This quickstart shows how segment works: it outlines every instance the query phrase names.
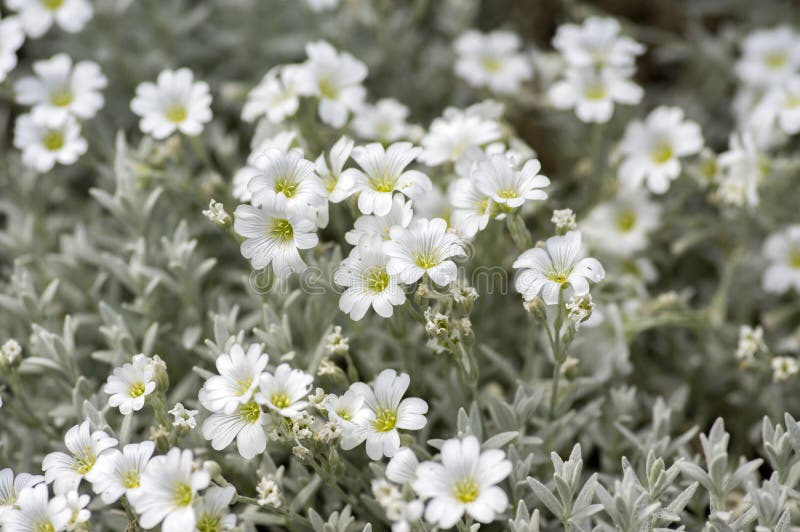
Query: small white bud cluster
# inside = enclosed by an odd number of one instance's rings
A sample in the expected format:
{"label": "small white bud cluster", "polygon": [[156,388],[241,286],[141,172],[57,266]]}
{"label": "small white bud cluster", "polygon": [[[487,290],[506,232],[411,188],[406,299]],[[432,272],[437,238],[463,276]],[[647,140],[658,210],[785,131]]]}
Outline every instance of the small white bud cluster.
{"label": "small white bud cluster", "polygon": [[551,221],[556,227],[556,232],[560,233],[564,233],[571,230],[575,230],[577,227],[576,217],[574,213],[571,209],[568,208],[564,209],[557,209],[553,211]]}
{"label": "small white bud cluster", "polygon": [[223,204],[211,198],[208,210],[202,210],[203,215],[207,217],[212,223],[221,227],[227,227],[231,225],[231,217],[226,211]]}
{"label": "small white bud cluster", "polygon": [[0,357],[2,357],[2,362],[9,365],[15,365],[19,360],[22,353],[22,349],[19,343],[13,339],[8,339],[0,348]]}
{"label": "small white bud cluster", "polygon": [[763,339],[763,330],[761,326],[752,327],[745,325],[739,329],[739,338],[736,353],[736,358],[744,364],[748,364],[752,362],[755,356],[758,352],[766,350],[766,346]]}
{"label": "small white bud cluster", "polygon": [[256,488],[258,499],[258,504],[262,506],[269,506],[275,508],[280,508],[282,505],[282,495],[280,487],[276,480],[272,479],[273,478],[262,477]]}
{"label": "small white bud cluster", "polygon": [[197,424],[196,417],[199,412],[196,410],[192,410],[186,409],[182,403],[178,402],[169,412],[174,418],[172,425],[179,428],[190,430],[196,428]]}
{"label": "small white bud cluster", "polygon": [[349,352],[349,339],[342,334],[342,327],[338,325],[334,327],[333,331],[326,336],[325,345],[326,352],[330,355],[343,355]]}

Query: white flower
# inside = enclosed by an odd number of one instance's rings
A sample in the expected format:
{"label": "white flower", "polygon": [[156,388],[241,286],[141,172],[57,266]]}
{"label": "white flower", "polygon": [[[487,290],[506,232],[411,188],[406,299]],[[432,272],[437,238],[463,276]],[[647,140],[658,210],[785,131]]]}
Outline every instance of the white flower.
{"label": "white flower", "polygon": [[574,109],[577,116],[581,121],[589,123],[605,123],[612,117],[615,103],[634,105],[640,102],[643,95],[643,90],[628,78],[632,73],[632,69],[609,69],[597,70],[591,67],[571,68],[567,70],[564,79],[552,85],[548,93],[549,98],[554,107],[558,109]]}
{"label": "white flower", "polygon": [[0,82],[4,81],[9,73],[17,66],[17,52],[24,42],[25,36],[18,17],[5,17],[0,20]]}
{"label": "white flower", "polygon": [[99,474],[95,467],[97,460],[106,452],[117,445],[117,440],[112,438],[102,431],[91,432],[90,423],[87,419],[82,424],[71,427],[65,435],[65,444],[70,454],[59,452],[53,452],[46,455],[43,461],[42,466],[47,484],[54,483],[54,492],[61,493],[75,489],[83,478],[93,483]]}
{"label": "white flower", "polygon": [[155,443],[151,441],[125,445],[122,450],[112,449],[102,455],[98,460],[96,465],[97,473],[96,478],[92,485],[93,491],[101,496],[102,500],[107,504],[112,504],[124,494],[128,494],[140,487],[141,476],[154,452]]}
{"label": "white flower", "polygon": [[453,527],[465,513],[480,523],[490,523],[508,507],[508,498],[504,490],[496,485],[511,474],[512,465],[501,449],[491,449],[481,452],[480,444],[474,436],[469,436],[463,439],[452,439],[445,441],[441,449],[441,463],[428,461],[421,463],[417,469],[417,477],[413,484],[414,491],[424,499],[428,499],[424,518],[430,523],[445,529]]}
{"label": "white flower", "polygon": [[620,68],[630,67],[634,64],[636,56],[644,52],[644,46],[628,37],[620,35],[620,24],[614,17],[588,17],[581,25],[571,23],[563,24],[559,26],[553,40],[553,45],[562,55],[568,64],[573,67]]}
{"label": "white flower", "polygon": [[780,26],[772,29],[764,29],[753,32],[746,37],[742,45],[742,56],[735,66],[735,70],[740,79],[745,83],[756,87],[766,87],[779,85],[797,72],[800,67],[800,37],[790,26]]}
{"label": "white flower", "polygon": [[210,480],[209,472],[201,469],[193,472],[192,451],[173,448],[166,455],[158,456],[151,459],[141,476],[140,488],[130,493],[130,501],[136,512],[140,515],[139,522],[143,528],[152,528],[163,521],[162,530],[166,532],[186,532],[195,529],[196,517],[193,506],[198,491],[208,487]]}
{"label": "white flower", "polygon": [[397,451],[389,461],[386,468],[386,477],[393,482],[401,485],[406,483],[411,484],[416,480],[417,476],[416,472],[419,465],[419,461],[413,451],[407,447],[403,447]]}
{"label": "white flower", "polygon": [[800,132],[800,76],[794,76],[780,86],[774,89],[764,97],[764,105],[769,108],[766,113],[775,115],[775,119],[782,132],[789,135],[793,135]]}
{"label": "white flower", "polygon": [[464,177],[455,180],[448,185],[447,196],[452,208],[450,221],[454,229],[465,238],[472,238],[480,231],[486,228],[491,217],[493,209],[491,198],[486,194],[480,191],[473,179]]}
{"label": "white flower", "polygon": [[301,79],[299,83],[301,93],[308,96],[315,96],[319,98],[319,115],[323,122],[335,128],[340,128],[345,125],[349,111],[354,111],[362,105],[366,92],[361,84],[367,75],[367,66],[346,52],[340,53],[326,41],[318,41],[306,44],[306,53],[308,57],[299,75]]}
{"label": "white flower", "polygon": [[506,31],[495,31],[486,34],[471,30],[460,36],[455,42],[454,46],[458,56],[455,66],[456,73],[463,78],[472,86],[477,88],[488,87],[491,91],[501,94],[513,94],[519,90],[521,83],[531,78],[533,70],[528,59],[519,52],[520,40],[516,34]]}
{"label": "white flower", "polygon": [[339,301],[340,310],[350,315],[351,319],[359,321],[371,306],[380,317],[387,318],[393,316],[393,307],[405,303],[405,294],[398,284],[397,275],[390,275],[387,270],[388,258],[382,250],[383,239],[374,235],[362,239],[334,273],[334,281],[339,285],[347,288],[342,294]]}
{"label": "white flower", "polygon": [[91,512],[86,507],[91,500],[90,495],[85,494],[81,495],[78,491],[70,491],[64,495],[66,506],[70,512],[70,519],[66,528],[68,530],[83,530],[82,524],[88,522],[91,516]]}
{"label": "white flower", "polygon": [[466,255],[461,240],[455,235],[446,231],[447,225],[443,219],[435,218],[431,220],[416,217],[407,228],[395,226],[390,229],[390,240],[383,243],[383,250],[389,257],[387,268],[389,275],[397,275],[400,281],[406,284],[412,284],[427,274],[432,281],[441,286],[451,284],[457,278],[457,266],[450,258]]}
{"label": "white flower", "polygon": [[442,117],[435,119],[431,124],[428,132],[421,141],[423,151],[419,159],[432,167],[449,161],[454,163],[461,155],[471,147],[480,146],[498,140],[501,136],[500,126],[495,119],[487,118],[476,112],[471,112],[452,110]]}
{"label": "white flower", "polygon": [[44,477],[39,475],[33,475],[26,473],[20,473],[15,477],[13,472],[10,468],[6,468],[0,471],[0,516],[17,505],[17,500],[20,494],[25,488],[29,488],[45,481]]}
{"label": "white flower", "polygon": [[550,184],[549,178],[538,174],[542,166],[537,159],[528,160],[520,170],[516,169],[513,161],[505,155],[496,154],[491,156],[487,159],[479,162],[472,172],[472,177],[478,190],[483,194],[491,198],[494,203],[513,209],[521,206],[527,200],[545,200],[548,194],[541,189]]}
{"label": "white flower", "polygon": [[693,121],[685,120],[683,111],[676,107],[658,107],[651,112],[644,122],[636,120],[628,124],[619,148],[624,158],[618,172],[620,180],[629,187],[637,188],[646,182],[648,189],[654,193],[661,194],[669,188],[670,182],[678,177],[681,171],[681,158],[699,153],[703,146],[703,139],[699,125]]}
{"label": "white flower", "polygon": [[769,263],[763,275],[763,287],[767,292],[776,293],[784,293],[793,288],[800,294],[800,225],[792,225],[779,232],[771,234],[764,243],[763,252]]}
{"label": "white flower", "polygon": [[355,423],[359,423],[368,415],[368,411],[364,406],[364,399],[362,395],[349,388],[345,393],[340,396],[333,394],[329,394],[326,396],[322,406],[327,412],[329,420],[337,425],[343,430],[349,430]]}
{"label": "white flower", "polygon": [[6,4],[11,9],[19,12],[19,18],[26,33],[33,38],[42,37],[50,28],[54,22],[65,31],[69,33],[76,33],[82,30],[93,14],[92,4],[87,0],[7,0]]}
{"label": "white flower", "polygon": [[256,164],[263,158],[265,154],[273,150],[278,150],[286,154],[296,139],[296,131],[280,131],[272,136],[261,139],[258,144],[250,153],[247,160],[247,166],[241,168],[234,174],[232,182],[232,194],[234,198],[246,203],[252,201],[252,195],[248,188],[249,182],[251,178],[261,172],[256,169]]}
{"label": "white flower", "polygon": [[16,508],[4,512],[0,517],[5,532],[37,532],[48,531],[57,532],[65,530],[71,518],[72,512],[67,506],[65,497],[60,495],[49,499],[47,486],[41,483],[32,487],[28,487],[20,491]]}
{"label": "white flower", "polygon": [[763,173],[761,158],[753,137],[748,131],[731,133],[728,151],[720,154],[717,160],[720,173],[719,186],[716,193],[720,200],[725,204],[739,207],[743,206],[756,207],[759,203],[758,185]]}
{"label": "white flower", "polygon": [[298,369],[293,369],[285,363],[278,366],[273,374],[266,373],[261,376],[259,384],[259,390],[256,395],[256,400],[263,404],[283,417],[294,418],[301,414],[308,404],[307,399],[314,377]]}
{"label": "white flower", "polygon": [[196,420],[195,418],[199,412],[196,410],[192,410],[186,409],[182,403],[178,402],[172,409],[168,411],[173,417],[173,426],[185,429],[192,429],[196,428]]}
{"label": "white flower", "polygon": [[356,112],[352,125],[355,132],[362,138],[388,143],[409,137],[410,127],[406,122],[409,112],[409,108],[395,99],[387,98],[378,101],[373,105],[366,104]]}
{"label": "white flower", "polygon": [[234,344],[227,353],[222,353],[216,360],[216,367],[219,374],[208,378],[199,393],[199,399],[202,405],[210,411],[232,414],[241,406],[250,401],[258,386],[259,379],[268,362],[268,355],[261,352],[261,344],[254,343],[249,346],[246,353],[240,344]]}
{"label": "white flower", "polygon": [[423,399],[413,397],[403,399],[411,378],[405,373],[398,375],[395,370],[385,369],[378,375],[373,386],[358,382],[351,385],[351,389],[363,396],[368,412],[364,419],[343,435],[341,445],[343,449],[350,450],[366,440],[366,453],[373,460],[380,460],[383,456],[392,457],[400,447],[400,439],[398,429],[409,430],[421,430],[427,421],[424,415],[428,410],[428,405]]}
{"label": "white flower", "polygon": [[36,61],[33,65],[35,75],[22,78],[14,84],[17,103],[34,106],[34,114],[39,112],[61,116],[69,113],[81,119],[90,119],[103,107],[104,101],[101,91],[107,84],[107,80],[97,63],[90,61],[81,61],[73,65],[73,61],[68,55],[60,53],[47,60]]}
{"label": "white flower", "polygon": [[594,249],[619,257],[629,257],[647,248],[648,242],[648,234],[660,226],[662,209],[660,205],[649,200],[647,194],[640,190],[638,191],[624,191],[611,201],[599,204],[593,209],[581,224],[581,229]]}
{"label": "white flower", "polygon": [[776,357],[771,360],[771,365],[773,372],[773,380],[776,382],[784,381],[796,375],[800,372],[800,365],[796,359],[792,357],[780,356],[781,357]]}
{"label": "white flower", "polygon": [[250,174],[247,180],[247,187],[252,196],[253,205],[259,205],[275,195],[282,196],[285,200],[286,208],[300,212],[309,211],[313,207],[320,207],[325,201],[326,191],[322,182],[315,173],[314,164],[304,158],[302,150],[295,148],[287,152],[277,149],[269,149],[260,156],[254,159],[253,166],[248,166],[243,173],[249,170]]}
{"label": "white flower", "polygon": [[406,201],[402,195],[395,195],[392,199],[392,205],[390,211],[385,216],[367,215],[361,215],[354,223],[354,228],[345,234],[345,240],[350,244],[356,246],[365,236],[374,235],[386,240],[390,239],[390,229],[394,226],[407,227],[413,218],[412,202]]}
{"label": "white flower", "polygon": [[362,169],[351,168],[346,170],[341,174],[352,180],[354,192],[358,193],[358,208],[364,214],[386,215],[391,211],[393,193],[399,191],[413,200],[433,188],[430,179],[420,171],[404,169],[419,156],[421,150],[406,142],[397,142],[385,149],[381,143],[372,143],[362,147],[353,148],[352,157]]}
{"label": "white flower", "polygon": [[85,139],[81,135],[80,127],[73,116],[61,115],[23,114],[17,118],[14,130],[14,146],[22,151],[22,162],[27,166],[39,172],[48,172],[58,163],[64,165],[72,165],[87,151],[88,145]]}
{"label": "white flower", "polygon": [[350,157],[355,141],[343,135],[331,148],[328,154],[328,161],[322,153],[315,162],[315,167],[317,174],[321,179],[327,193],[327,200],[333,203],[339,203],[348,197],[353,193],[353,183],[352,178],[348,175],[344,175],[343,170],[344,166]]}
{"label": "white flower", "polygon": [[287,118],[296,114],[299,107],[298,80],[302,69],[299,65],[282,65],[271,69],[249,93],[245,104],[242,110],[242,119],[247,122],[252,122],[263,115],[270,121],[277,124],[281,123]]}
{"label": "white flower", "polygon": [[220,532],[233,530],[236,525],[236,518],[235,514],[229,512],[228,508],[236,492],[232,486],[222,487],[215,486],[210,488],[204,493],[202,497],[196,499],[194,512],[197,517],[196,529],[202,532]]}
{"label": "white flower", "polygon": [[248,401],[239,405],[233,413],[215,412],[204,421],[202,428],[203,437],[211,442],[212,447],[216,450],[224,450],[235,438],[238,452],[241,456],[248,460],[265,451],[267,439],[262,420],[263,413],[258,402],[252,398]]}
{"label": "white flower", "polygon": [[266,198],[260,207],[245,205],[238,206],[235,212],[234,230],[246,239],[241,243],[241,254],[250,260],[253,269],[262,269],[271,263],[276,276],[284,278],[293,272],[302,272],[307,268],[297,249],[311,249],[318,243],[314,222],[299,213],[291,211],[287,208],[286,198],[282,195],[274,195]]}
{"label": "white flower", "polygon": [[150,359],[142,353],[133,357],[132,363],[127,363],[120,367],[115,369],[102,390],[110,396],[108,402],[109,406],[118,408],[123,415],[127,415],[134,411],[140,411],[145,403],[146,398],[156,389],[155,370]]}
{"label": "white flower", "polygon": [[210,106],[212,100],[208,84],[203,81],[195,82],[193,72],[186,67],[175,70],[164,70],[158,76],[156,83],[150,82],[140,83],[136,89],[136,95],[131,102],[131,110],[141,117],[139,125],[142,132],[152,135],[155,139],[164,139],[176,131],[192,136],[199,135],[203,129],[203,125],[211,120],[212,114]]}
{"label": "white flower", "polygon": [[589,293],[589,281],[600,282],[606,275],[601,264],[595,258],[585,258],[578,260],[581,249],[581,233],[577,231],[569,231],[566,235],[547,238],[545,248],[533,248],[523,252],[513,264],[513,268],[522,270],[515,277],[515,287],[526,301],[534,299],[540,292],[545,303],[549,305],[557,304],[559,293],[564,287],[571,287],[573,296],[582,296]]}

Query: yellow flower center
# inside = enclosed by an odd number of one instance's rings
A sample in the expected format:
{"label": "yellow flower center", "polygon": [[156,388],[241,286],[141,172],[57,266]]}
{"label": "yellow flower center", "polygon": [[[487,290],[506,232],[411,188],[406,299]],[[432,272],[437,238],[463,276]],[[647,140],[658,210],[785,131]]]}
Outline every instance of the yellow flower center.
{"label": "yellow flower center", "polygon": [[435,266],[439,263],[438,258],[434,253],[430,252],[423,252],[416,255],[415,261],[416,265],[426,270],[431,268]]}
{"label": "yellow flower center", "polygon": [[204,513],[197,522],[196,527],[200,532],[219,532],[221,529],[221,517],[218,515],[212,515]]}
{"label": "yellow flower center", "polygon": [[339,91],[335,84],[328,78],[324,78],[318,81],[318,85],[320,93],[324,98],[328,99],[333,100],[337,99],[339,95]]}
{"label": "yellow flower center", "polygon": [[144,394],[146,390],[145,385],[141,382],[137,382],[132,384],[129,390],[129,395],[133,398],[137,398]]}
{"label": "yellow flower center", "polygon": [[605,99],[607,92],[605,87],[601,84],[591,84],[585,88],[584,93],[584,97],[589,100],[593,100],[596,101]]}
{"label": "yellow flower center", "polygon": [[193,495],[191,487],[188,483],[180,482],[175,485],[173,495],[174,497],[173,501],[176,506],[184,507],[190,505],[193,499]]}
{"label": "yellow flower center", "polygon": [[292,198],[296,193],[299,187],[299,183],[293,181],[288,177],[283,177],[277,180],[276,180],[274,188],[276,193],[282,193],[288,198]]}
{"label": "yellow flower center", "polygon": [[488,207],[489,198],[483,198],[476,203],[476,207],[477,211],[481,213],[485,213]]}
{"label": "yellow flower center", "polygon": [[239,412],[240,418],[246,422],[246,423],[251,424],[258,422],[261,414],[261,408],[259,404],[254,401],[251,401],[239,407]]}
{"label": "yellow flower center", "polygon": [[502,189],[498,191],[497,192],[498,197],[505,199],[513,199],[518,197],[519,195],[517,191],[513,189]]}
{"label": "yellow flower center", "polygon": [[133,489],[139,487],[140,483],[138,470],[131,470],[124,473],[122,477],[122,482],[123,486],[127,489]]}
{"label": "yellow flower center", "polygon": [[45,148],[50,151],[58,151],[64,146],[65,140],[63,134],[59,131],[53,130],[46,133],[42,139],[42,142]]}
{"label": "yellow flower center", "polygon": [[397,415],[395,411],[388,409],[381,409],[376,414],[375,420],[373,422],[373,427],[379,432],[387,432],[392,430],[395,428],[397,421]]}
{"label": "yellow flower center", "polygon": [[369,180],[370,185],[375,191],[382,192],[391,192],[394,190],[396,183],[396,179],[385,173],[377,177],[370,177]]}
{"label": "yellow flower center", "polygon": [[87,474],[93,467],[96,461],[96,456],[90,447],[86,447],[80,454],[75,456],[75,462],[73,466],[76,472],[82,475]]}
{"label": "yellow flower center", "polygon": [[487,72],[494,73],[498,72],[502,66],[502,62],[498,58],[492,57],[484,57],[482,61],[482,65]]}
{"label": "yellow flower center", "polygon": [[381,293],[386,289],[390,282],[390,278],[385,268],[374,268],[366,275],[366,282],[368,289],[374,293]]}
{"label": "yellow flower center", "polygon": [[239,396],[241,396],[249,391],[253,381],[251,378],[244,378],[246,379],[237,380],[236,383],[237,388],[235,393]]}
{"label": "yellow flower center", "polygon": [[565,273],[555,271],[551,271],[547,276],[549,280],[561,285],[563,285],[567,283],[568,274],[563,274]]}
{"label": "yellow flower center", "polygon": [[471,478],[467,478],[456,482],[453,486],[453,496],[460,502],[466,504],[473,502],[479,496],[479,486],[477,482]]}
{"label": "yellow flower center", "polygon": [[271,396],[270,400],[274,406],[280,409],[287,408],[291,403],[290,399],[287,394],[282,392],[278,392]]}
{"label": "yellow flower center", "polygon": [[174,123],[180,123],[184,121],[188,116],[188,112],[185,106],[179,104],[175,104],[168,107],[165,111],[164,115],[167,120]]}
{"label": "yellow flower center", "polygon": [[663,143],[658,145],[652,150],[651,154],[651,158],[654,163],[659,164],[663,164],[673,158],[674,152],[672,146],[668,143]]}
{"label": "yellow flower center", "polygon": [[50,10],[55,10],[59,9],[62,5],[64,0],[42,0],[42,3],[44,7]]}
{"label": "yellow flower center", "polygon": [[268,231],[268,235],[269,235],[281,241],[287,242],[293,240],[293,228],[288,219],[275,219],[272,223],[271,227]]}
{"label": "yellow flower center", "polygon": [[48,521],[49,522],[44,522],[38,523],[34,529],[34,532],[55,532],[55,528],[53,524],[52,523]]}
{"label": "yellow flower center", "polygon": [[633,229],[636,223],[636,214],[630,211],[626,211],[621,213],[617,216],[616,223],[618,229],[622,232],[627,232]]}
{"label": "yellow flower center", "polygon": [[788,259],[789,266],[793,269],[800,269],[800,248],[795,248],[790,251]]}
{"label": "yellow flower center", "polygon": [[57,90],[51,93],[50,98],[51,104],[57,107],[65,107],[69,105],[73,100],[73,96],[72,92],[68,89],[60,89],[62,90]]}
{"label": "yellow flower center", "polygon": [[786,53],[782,51],[777,51],[767,54],[764,58],[764,62],[768,68],[775,70],[782,68],[788,62],[788,58]]}
{"label": "yellow flower center", "polygon": [[795,108],[800,107],[800,95],[795,95],[788,98],[787,99],[785,105],[788,108]]}
{"label": "yellow flower center", "polygon": [[324,180],[324,185],[326,189],[329,193],[333,191],[335,188],[337,184],[338,180],[335,175],[329,174]]}
{"label": "yellow flower center", "polygon": [[352,418],[351,413],[343,409],[336,411],[337,415],[342,419],[346,421],[351,421]]}
{"label": "yellow flower center", "polygon": [[699,170],[702,176],[708,180],[713,179],[717,174],[718,168],[716,159],[712,157],[709,157],[701,161]]}

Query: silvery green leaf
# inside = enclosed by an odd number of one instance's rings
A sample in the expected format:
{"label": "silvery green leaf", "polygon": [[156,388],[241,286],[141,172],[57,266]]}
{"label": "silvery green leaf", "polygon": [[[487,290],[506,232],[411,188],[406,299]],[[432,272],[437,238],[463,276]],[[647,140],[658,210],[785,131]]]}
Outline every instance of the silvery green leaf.
{"label": "silvery green leaf", "polygon": [[528,477],[527,481],[536,496],[554,515],[560,518],[564,516],[564,509],[562,505],[551,491],[536,479],[532,477]]}
{"label": "silvery green leaf", "polygon": [[509,431],[496,434],[485,441],[481,446],[485,449],[499,449],[504,447],[513,441],[518,437],[519,433],[518,431]]}

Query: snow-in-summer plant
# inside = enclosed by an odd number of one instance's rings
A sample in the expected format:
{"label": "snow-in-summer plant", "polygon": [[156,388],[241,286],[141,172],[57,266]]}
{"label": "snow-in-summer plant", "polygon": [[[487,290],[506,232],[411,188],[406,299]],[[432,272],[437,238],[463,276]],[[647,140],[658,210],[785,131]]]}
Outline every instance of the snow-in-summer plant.
{"label": "snow-in-summer plant", "polygon": [[800,528],[800,214],[800,5],[786,1],[616,3],[607,2],[254,0],[189,2],[56,0],[6,0],[0,8],[0,367],[0,530],[12,532],[113,531],[493,532],[619,531],[788,532]]}

